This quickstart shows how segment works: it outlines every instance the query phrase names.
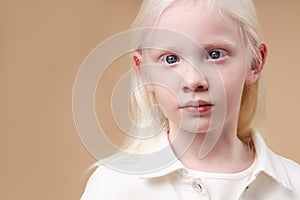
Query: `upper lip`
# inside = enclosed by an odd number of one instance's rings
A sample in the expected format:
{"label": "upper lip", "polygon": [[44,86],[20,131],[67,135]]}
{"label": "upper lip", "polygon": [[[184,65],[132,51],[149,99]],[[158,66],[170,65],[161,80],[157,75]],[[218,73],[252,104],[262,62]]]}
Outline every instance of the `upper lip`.
{"label": "upper lip", "polygon": [[208,106],[212,106],[214,105],[204,100],[198,100],[196,101],[190,101],[185,104],[182,106],[180,106],[180,108],[193,107],[197,107]]}

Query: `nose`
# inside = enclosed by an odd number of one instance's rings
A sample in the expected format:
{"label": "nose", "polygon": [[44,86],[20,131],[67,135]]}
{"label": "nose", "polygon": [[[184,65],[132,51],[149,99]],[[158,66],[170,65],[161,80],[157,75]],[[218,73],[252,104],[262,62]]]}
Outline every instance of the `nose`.
{"label": "nose", "polygon": [[186,67],[184,71],[184,76],[183,91],[186,92],[197,92],[204,91],[208,90],[208,83],[206,79],[200,72],[200,71],[193,66],[189,65],[191,66],[186,66]]}

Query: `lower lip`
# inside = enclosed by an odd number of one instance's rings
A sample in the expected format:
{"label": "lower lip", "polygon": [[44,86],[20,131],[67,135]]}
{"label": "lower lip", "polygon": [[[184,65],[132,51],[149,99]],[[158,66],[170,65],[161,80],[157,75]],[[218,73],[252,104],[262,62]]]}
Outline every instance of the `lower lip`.
{"label": "lower lip", "polygon": [[201,114],[210,112],[212,107],[211,105],[206,105],[208,106],[194,107],[184,107],[183,109],[187,111],[188,112],[192,113],[196,113]]}

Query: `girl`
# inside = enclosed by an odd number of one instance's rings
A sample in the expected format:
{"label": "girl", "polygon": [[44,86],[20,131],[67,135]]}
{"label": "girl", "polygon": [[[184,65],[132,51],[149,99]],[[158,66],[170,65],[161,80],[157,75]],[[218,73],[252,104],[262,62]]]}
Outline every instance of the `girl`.
{"label": "girl", "polygon": [[267,46],[258,39],[258,25],[255,8],[251,0],[144,0],[132,28],[144,28],[143,40],[137,40],[139,47],[134,53],[133,57],[136,75],[133,81],[134,90],[132,104],[134,108],[131,114],[135,116],[137,127],[146,127],[151,121],[151,126],[144,129],[136,128],[136,138],[126,151],[139,156],[112,156],[106,163],[119,163],[112,168],[108,165],[100,165],[89,179],[82,200],[103,199],[128,199],[132,200],[145,199],[189,199],[227,199],[231,200],[240,199],[300,199],[300,170],[299,165],[274,153],[267,147],[259,133],[254,128],[254,119],[260,104],[261,74],[266,60]]}

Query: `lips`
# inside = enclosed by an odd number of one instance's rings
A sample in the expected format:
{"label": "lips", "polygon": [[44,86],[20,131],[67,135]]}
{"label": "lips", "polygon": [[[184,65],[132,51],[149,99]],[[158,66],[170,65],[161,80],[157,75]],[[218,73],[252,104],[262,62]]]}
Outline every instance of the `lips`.
{"label": "lips", "polygon": [[180,106],[180,109],[182,109],[192,113],[204,113],[210,111],[212,106],[214,105],[206,101],[202,100],[197,100],[199,101],[190,101],[185,104],[183,105],[185,106]]}
{"label": "lips", "polygon": [[212,104],[203,100],[200,100],[196,101],[191,101],[187,102],[184,106],[181,106],[181,108],[192,107],[199,107],[208,106],[212,106]]}

